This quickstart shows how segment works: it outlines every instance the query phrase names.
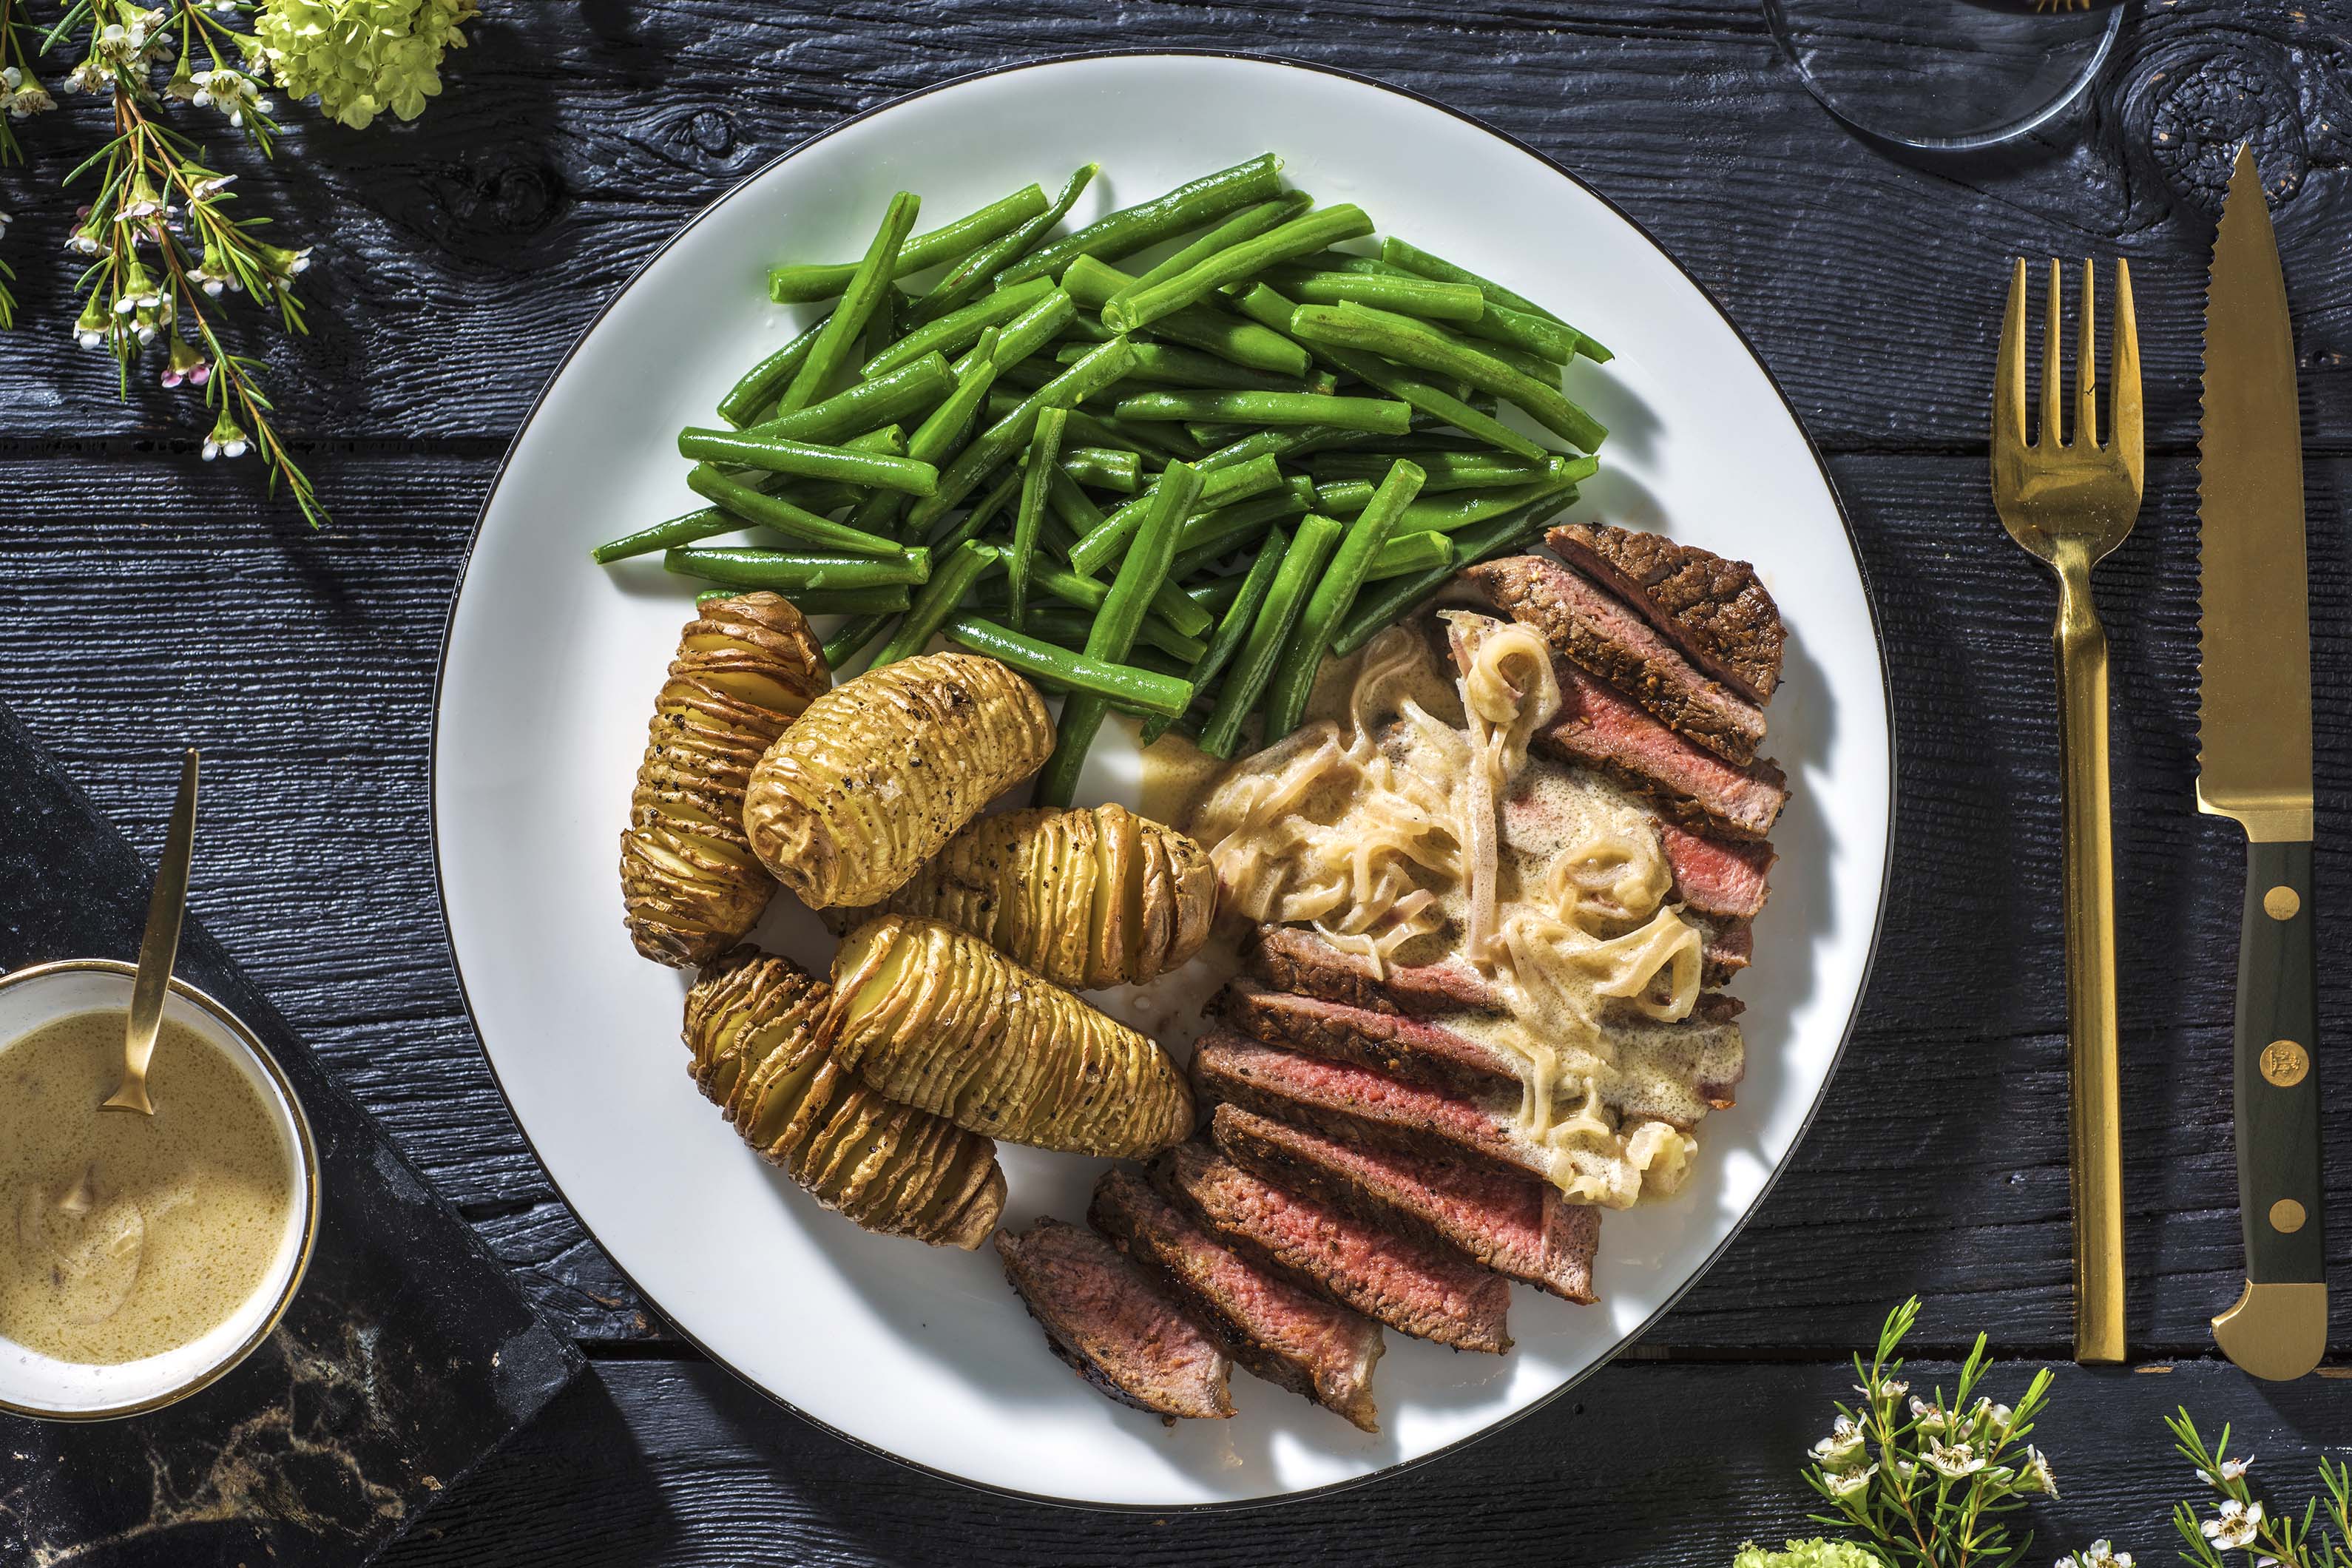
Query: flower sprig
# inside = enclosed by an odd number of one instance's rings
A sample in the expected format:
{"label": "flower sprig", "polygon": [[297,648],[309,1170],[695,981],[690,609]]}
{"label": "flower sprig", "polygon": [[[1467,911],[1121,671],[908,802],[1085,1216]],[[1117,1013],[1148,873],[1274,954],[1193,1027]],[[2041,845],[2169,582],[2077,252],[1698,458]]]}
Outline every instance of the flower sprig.
{"label": "flower sprig", "polygon": [[1812,1447],[1804,1479],[1835,1512],[1811,1515],[1821,1524],[1852,1530],[1891,1568],[2011,1568],[2030,1547],[2032,1536],[2013,1540],[2008,1517],[2035,1496],[2057,1496],[2057,1482],[2044,1456],[2024,1440],[2046,1401],[2052,1373],[2040,1369],[2012,1408],[1979,1393],[1988,1370],[1987,1337],[1979,1333],[1948,1400],[1939,1385],[1929,1399],[1912,1394],[1896,1352],[1916,1320],[1920,1302],[1914,1297],[1889,1313],[1868,1366],[1854,1357],[1858,1405],[1839,1404],[1832,1433]]}
{"label": "flower sprig", "polygon": [[[38,49],[22,9],[26,0],[0,0],[0,166],[24,163],[24,152],[14,123],[57,106],[37,75],[34,65]],[[15,326],[16,300],[10,286],[16,275],[6,260],[0,258],[0,330]],[[5,238],[14,215],[0,207],[0,240]]]}
{"label": "flower sprig", "polygon": [[[236,5],[182,0],[151,8],[129,0],[79,0],[50,37],[79,25],[85,49],[67,85],[112,100],[114,136],[68,176],[68,184],[95,174],[96,192],[66,244],[91,261],[79,283],[84,304],[73,328],[84,346],[112,353],[126,396],[133,367],[149,348],[163,346],[162,386],[196,386],[216,416],[201,449],[206,460],[255,451],[314,526],[327,521],[310,483],[275,430],[258,359],[231,351],[222,339],[224,295],[234,293],[272,307],[286,331],[308,331],[292,282],[310,264],[310,251],[278,246],[260,237],[268,218],[233,216],[235,177],[205,165],[197,143],[159,118],[167,98],[223,114],[229,127],[267,155],[279,129],[257,79],[226,62],[251,48],[250,38],[227,26]],[[154,79],[173,67],[159,92]]]}
{"label": "flower sprig", "polygon": [[2246,1479],[2254,1458],[2229,1457],[2230,1427],[2225,1424],[2218,1442],[2209,1451],[2185,1407],[2166,1421],[2174,1436],[2176,1449],[2199,1473],[2216,1494],[2205,1514],[2193,1500],[2178,1502],[2172,1519],[2185,1543],[2182,1559],[2207,1568],[2226,1568],[2226,1553],[2238,1552],[2250,1556],[2257,1568],[2352,1568],[2352,1466],[2322,1458],[2317,1464],[2322,1494],[2308,1500],[2299,1520],[2292,1512],[2269,1513]]}

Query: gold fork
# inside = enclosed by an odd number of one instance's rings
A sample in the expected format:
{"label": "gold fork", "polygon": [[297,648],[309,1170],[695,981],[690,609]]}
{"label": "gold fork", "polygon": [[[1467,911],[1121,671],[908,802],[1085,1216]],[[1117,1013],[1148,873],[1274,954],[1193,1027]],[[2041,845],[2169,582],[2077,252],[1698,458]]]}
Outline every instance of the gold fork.
{"label": "gold fork", "polygon": [[1996,508],[2011,538],[2054,570],[2060,592],[2054,634],[2059,693],[2071,1110],[2071,1173],[2075,1251],[2075,1354],[2079,1363],[2116,1363],[2124,1355],[2124,1300],[2116,953],[2109,784],[2107,644],[2091,588],[2092,569],[2127,536],[2141,503],[2145,464],[2140,372],[2127,263],[2116,263],[2116,314],[2109,368],[2113,432],[2105,446],[2097,440],[2095,285],[2091,261],[2084,259],[2075,361],[2076,405],[2073,440],[2063,437],[2060,355],[2063,274],[2058,260],[2051,260],[2037,438],[2028,442],[2025,356],[2027,275],[2022,258],[2015,262],[1998,353],[1991,441],[1991,475]]}

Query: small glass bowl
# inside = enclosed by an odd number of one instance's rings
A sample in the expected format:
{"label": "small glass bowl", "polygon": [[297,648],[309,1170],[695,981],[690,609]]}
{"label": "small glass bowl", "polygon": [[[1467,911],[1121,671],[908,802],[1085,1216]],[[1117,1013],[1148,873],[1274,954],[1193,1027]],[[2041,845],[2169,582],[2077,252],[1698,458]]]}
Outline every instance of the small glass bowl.
{"label": "small glass bowl", "polygon": [[[310,1123],[282,1069],[250,1029],[219,1002],[175,976],[165,1002],[164,1016],[193,1030],[238,1068],[259,1096],[297,1178],[283,1235],[265,1281],[226,1320],[188,1344],[131,1362],[105,1366],[65,1362],[0,1337],[0,1412],[61,1421],[93,1421],[140,1415],[166,1406],[204,1388],[237,1365],[268,1337],[292,1300],[311,1258],[320,1204],[319,1163]],[[136,966],[112,960],[85,959],[31,965],[0,976],[0,1050],[57,1019],[99,1011],[129,1011]]]}

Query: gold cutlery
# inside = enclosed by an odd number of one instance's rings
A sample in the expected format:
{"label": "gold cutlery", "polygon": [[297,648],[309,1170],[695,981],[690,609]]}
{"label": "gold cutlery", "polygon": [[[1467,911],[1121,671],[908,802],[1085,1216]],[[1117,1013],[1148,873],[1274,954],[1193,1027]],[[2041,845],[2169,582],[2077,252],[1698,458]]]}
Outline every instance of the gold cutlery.
{"label": "gold cutlery", "polygon": [[2091,570],[2126,537],[2142,501],[2144,458],[2140,372],[2128,266],[2118,258],[2109,374],[2112,432],[2105,445],[2097,439],[2095,289],[2091,261],[2084,260],[2075,361],[2076,397],[2072,439],[2064,435],[2060,352],[2063,273],[2051,260],[2037,427],[2028,440],[2025,356],[2027,272],[2021,258],[2014,265],[1998,353],[1991,448],[1992,489],[2000,521],[2019,545],[2053,567],[2060,592],[2054,633],[2058,689],[2071,1107],[2070,1121],[2075,1269],[2075,1356],[2083,1363],[2119,1363],[2124,1353],[2124,1300],[2116,953],[2109,780],[2107,644],[2093,596]]}
{"label": "gold cutlery", "polygon": [[100,1107],[152,1116],[154,1110],[144,1085],[171,981],[184,909],[193,848],[199,759],[195,749],[184,752],[180,783],[147,912],[126,1023],[125,1069],[119,1088]]}
{"label": "gold cutlery", "polygon": [[2200,457],[2201,569],[2199,809],[2237,820],[2249,838],[2234,1030],[2235,1133],[2248,1284],[2237,1303],[2212,1320],[2217,1343],[2239,1367],[2263,1379],[2295,1379],[2313,1368],[2326,1350],[2327,1313],[2316,1049],[2312,701],[2305,520],[2294,351],[2282,270],[2264,194],[2250,148],[2239,150],[2213,250],[2205,331]]}

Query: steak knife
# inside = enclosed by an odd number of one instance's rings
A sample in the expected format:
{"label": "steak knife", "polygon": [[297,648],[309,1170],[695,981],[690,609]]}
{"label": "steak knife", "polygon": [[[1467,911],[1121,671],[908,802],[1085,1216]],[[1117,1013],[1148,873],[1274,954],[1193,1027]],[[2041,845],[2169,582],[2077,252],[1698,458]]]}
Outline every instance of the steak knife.
{"label": "steak knife", "polygon": [[2234,1029],[2235,1132],[2247,1282],[2239,1301],[2211,1321],[2218,1345],[2236,1365],[2258,1377],[2285,1381],[2310,1372],[2326,1350],[2327,1318],[2316,1039],[2312,710],[2305,538],[2295,360],[2283,275],[2263,189],[2250,148],[2239,150],[2214,247],[2206,317],[2200,444],[2201,574],[2199,809],[2237,820],[2249,838]]}

